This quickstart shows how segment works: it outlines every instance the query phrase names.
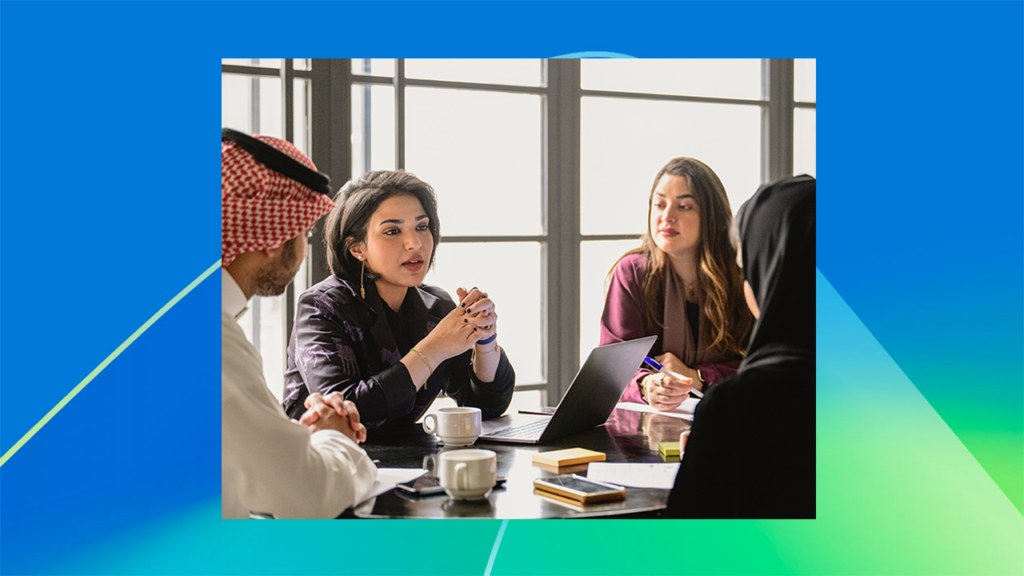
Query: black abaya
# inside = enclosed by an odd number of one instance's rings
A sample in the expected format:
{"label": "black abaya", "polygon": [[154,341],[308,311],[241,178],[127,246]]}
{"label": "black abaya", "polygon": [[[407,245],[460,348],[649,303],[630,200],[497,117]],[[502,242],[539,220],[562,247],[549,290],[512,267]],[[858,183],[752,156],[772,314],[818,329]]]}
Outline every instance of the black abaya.
{"label": "black abaya", "polygon": [[752,287],[761,314],[752,331],[748,351],[737,373],[712,388],[697,407],[693,426],[666,513],[667,517],[696,518],[815,518],[815,179],[801,175],[762,188],[741,208],[737,217],[744,276]]}

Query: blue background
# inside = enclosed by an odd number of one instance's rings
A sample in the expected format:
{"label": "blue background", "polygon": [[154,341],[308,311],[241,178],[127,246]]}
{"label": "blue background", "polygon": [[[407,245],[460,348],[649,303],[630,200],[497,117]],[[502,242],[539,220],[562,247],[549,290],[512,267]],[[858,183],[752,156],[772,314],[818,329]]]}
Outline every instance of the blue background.
{"label": "blue background", "polygon": [[[966,450],[1015,513],[1009,525],[1019,532],[1024,500],[1024,338],[1022,221],[1024,217],[1024,5],[1016,2],[810,3],[272,3],[1,3],[0,17],[0,452],[5,452],[69,391],[157,310],[219,258],[218,149],[221,57],[546,57],[589,51],[615,52],[640,57],[800,57],[817,59],[818,270],[849,310],[933,409]],[[219,282],[216,274],[193,291],[134,343],[0,469],[0,572],[11,573],[483,572],[498,523],[451,522],[444,528],[465,538],[461,556],[422,538],[425,523],[265,523],[258,528],[219,521]],[[740,548],[778,547],[732,571],[835,573],[846,571],[854,552],[836,544],[824,561],[808,561],[822,543],[772,536],[772,529],[736,525],[734,536]],[[518,563],[538,523],[512,523],[495,571],[616,572],[617,563],[588,564],[555,554],[542,566]],[[819,412],[843,407],[823,404],[835,392],[864,384],[864,395],[884,405],[887,391],[876,384],[895,377],[865,370],[850,356],[853,379],[819,378]],[[311,531],[325,547],[337,542],[354,563],[344,565],[294,562],[268,551],[311,547]],[[714,571],[714,564],[689,564],[638,555],[630,565],[633,572]],[[929,553],[923,543],[918,564],[881,555],[856,571],[905,573],[923,569]],[[892,443],[914,434],[911,422],[863,407],[863,426],[893,425]],[[627,522],[580,523],[631,548],[636,528]],[[848,330],[838,321],[819,324],[819,347]],[[819,468],[819,489],[823,494],[858,479],[826,477]],[[694,527],[662,521],[657,531],[680,539]],[[404,532],[408,546],[397,559],[386,543]],[[819,424],[819,456],[838,446]],[[819,524],[834,502],[819,498]],[[875,461],[882,471],[899,469],[896,461]],[[805,562],[779,560],[784,550]],[[856,518],[868,526],[882,515]],[[926,514],[917,525],[924,543]]]}

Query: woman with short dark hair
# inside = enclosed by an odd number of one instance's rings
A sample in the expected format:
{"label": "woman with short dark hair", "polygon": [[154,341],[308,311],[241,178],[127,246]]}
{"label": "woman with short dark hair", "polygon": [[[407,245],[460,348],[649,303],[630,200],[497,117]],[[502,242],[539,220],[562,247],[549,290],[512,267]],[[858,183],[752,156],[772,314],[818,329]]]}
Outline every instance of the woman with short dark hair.
{"label": "woman with short dark hair", "polygon": [[605,306],[601,322],[601,345],[653,335],[659,336],[650,355],[681,378],[677,379],[645,367],[639,369],[622,397],[623,401],[644,402],[659,410],[669,410],[678,407],[694,388],[701,390],[734,373],[742,356],[752,321],[750,313],[743,304],[742,281],[729,236],[732,214],[725,188],[713,170],[698,159],[680,157],[670,161],[656,174],[648,201],[648,225],[639,248],[630,251],[620,258],[610,273]]}
{"label": "woman with short dark hair", "polygon": [[433,263],[441,231],[434,192],[429,185],[408,172],[400,171],[371,171],[347,183],[336,195],[336,207],[328,216],[324,231],[331,276],[303,293],[299,299],[292,338],[288,348],[285,411],[293,417],[303,414],[305,398],[314,391],[325,395],[336,390],[355,403],[370,436],[416,422],[442,390],[460,405],[480,407],[484,418],[500,416],[510,403],[515,380],[514,370],[497,342],[495,304],[480,288],[458,289],[458,307],[444,290],[422,283]]}

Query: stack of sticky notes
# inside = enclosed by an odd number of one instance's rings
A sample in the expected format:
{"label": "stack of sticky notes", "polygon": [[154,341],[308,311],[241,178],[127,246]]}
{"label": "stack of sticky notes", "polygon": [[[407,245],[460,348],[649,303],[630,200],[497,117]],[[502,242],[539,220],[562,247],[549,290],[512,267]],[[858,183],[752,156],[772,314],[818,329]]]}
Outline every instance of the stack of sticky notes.
{"label": "stack of sticky notes", "polygon": [[664,462],[680,462],[680,442],[661,442],[659,445],[659,453]]}
{"label": "stack of sticky notes", "polygon": [[606,457],[605,453],[579,448],[573,448],[534,454],[532,457],[533,465],[555,473],[572,473],[586,470],[589,462],[600,461],[605,461]]}

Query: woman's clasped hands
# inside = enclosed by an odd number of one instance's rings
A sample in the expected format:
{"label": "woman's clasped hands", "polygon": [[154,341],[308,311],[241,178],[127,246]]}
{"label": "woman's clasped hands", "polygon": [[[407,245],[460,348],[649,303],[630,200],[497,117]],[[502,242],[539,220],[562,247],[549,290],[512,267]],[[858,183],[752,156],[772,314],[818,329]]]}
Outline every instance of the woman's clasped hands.
{"label": "woman's clasped hands", "polygon": [[[492,341],[497,331],[495,305],[488,295],[476,286],[468,290],[458,287],[457,292],[460,303],[442,319],[440,323],[416,346],[415,351],[421,354],[431,371],[442,362],[466,352],[482,341],[487,343],[477,345],[476,353],[482,357],[498,351],[496,343]],[[483,366],[474,361],[474,371],[480,381],[487,382],[492,381],[497,365],[497,361],[487,357]]]}
{"label": "woman's clasped hands", "polygon": [[497,316],[494,303],[486,294],[475,287],[468,291],[462,288],[456,289],[461,303],[458,308],[464,310],[463,322],[472,327],[476,335],[474,342],[490,339],[496,332],[496,324]]}
{"label": "woman's clasped hands", "polygon": [[469,291],[459,288],[457,292],[461,302],[431,331],[417,348],[438,364],[443,361],[468,351],[477,342],[491,337],[495,333],[497,316],[494,311],[494,303],[480,289],[474,288]]}

